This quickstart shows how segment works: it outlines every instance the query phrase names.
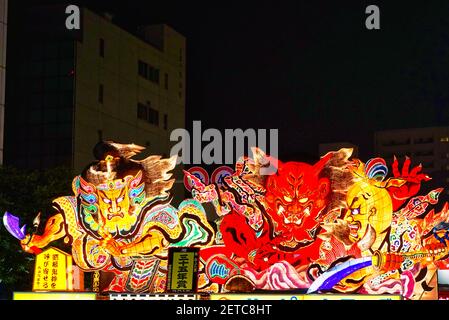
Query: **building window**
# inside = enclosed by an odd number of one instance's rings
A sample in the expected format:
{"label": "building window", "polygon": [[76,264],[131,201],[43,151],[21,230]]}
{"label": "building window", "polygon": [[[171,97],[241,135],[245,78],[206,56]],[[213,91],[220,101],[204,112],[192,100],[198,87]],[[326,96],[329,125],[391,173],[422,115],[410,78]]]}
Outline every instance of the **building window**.
{"label": "building window", "polygon": [[424,169],[432,169],[434,168],[434,164],[431,160],[430,162],[423,162],[422,165]]}
{"label": "building window", "polygon": [[159,69],[155,68],[151,66],[149,66],[149,77],[147,79],[155,83],[159,83]]}
{"label": "building window", "polygon": [[140,60],[138,62],[138,75],[146,79],[155,83],[159,84],[160,79],[160,70]]}
{"label": "building window", "polygon": [[154,77],[155,77],[154,74],[154,69],[153,67],[148,65],[147,68],[148,66],[148,75],[147,80],[153,81]]}
{"label": "building window", "polygon": [[147,106],[143,104],[139,103],[138,102],[137,109],[137,116],[139,119],[146,120],[148,119]]}
{"label": "building window", "polygon": [[140,103],[138,103],[137,108],[137,116],[138,118],[146,121],[154,125],[159,126],[159,112],[151,107],[149,101],[147,105]]}
{"label": "building window", "polygon": [[98,95],[98,99],[99,103],[103,104],[104,92],[104,88],[103,84],[100,84],[99,87]]}
{"label": "building window", "polygon": [[406,138],[408,139],[396,140],[385,141],[381,144],[384,146],[394,146],[407,145],[411,144],[411,140],[410,138]]}
{"label": "building window", "polygon": [[148,107],[148,122],[154,125],[159,126],[159,112],[156,110],[150,107]]}
{"label": "building window", "polygon": [[429,137],[427,138],[418,138],[414,140],[414,143],[417,144],[422,144],[433,143],[434,141],[433,137]]}
{"label": "building window", "polygon": [[100,38],[99,43],[99,53],[101,57],[104,57],[105,43],[104,39]]}
{"label": "building window", "polygon": [[142,61],[139,60],[138,63],[138,73],[141,77],[146,78],[148,78],[148,65]]}
{"label": "building window", "polygon": [[433,156],[434,154],[433,150],[428,150],[426,151],[417,151],[413,154],[416,156]]}
{"label": "building window", "polygon": [[160,84],[159,83],[159,78],[160,80],[159,74],[160,76],[160,70],[155,68],[154,71],[154,77],[153,82]]}
{"label": "building window", "polygon": [[164,121],[163,126],[164,130],[167,130],[168,128],[168,115],[166,114],[164,114]]}
{"label": "building window", "polygon": [[142,103],[138,103],[137,106],[137,118],[148,121],[150,123],[156,125],[154,126],[159,126],[159,111],[155,110],[156,109],[151,108],[151,104],[148,100],[147,105],[146,105]]}
{"label": "building window", "polygon": [[167,91],[168,89],[168,75],[169,74],[165,73],[164,80],[164,86]]}

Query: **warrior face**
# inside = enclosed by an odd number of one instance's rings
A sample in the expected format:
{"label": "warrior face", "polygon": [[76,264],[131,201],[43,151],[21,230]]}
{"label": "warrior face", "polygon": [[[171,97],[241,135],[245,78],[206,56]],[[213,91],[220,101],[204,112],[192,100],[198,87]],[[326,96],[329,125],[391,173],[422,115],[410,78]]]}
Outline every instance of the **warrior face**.
{"label": "warrior face", "polygon": [[380,235],[391,223],[392,219],[392,204],[391,199],[386,189],[372,184],[366,181],[359,181],[348,190],[347,199],[348,210],[344,218],[348,222],[350,230],[350,239],[355,242],[361,239],[364,235],[369,224],[373,227],[376,232],[376,235]]}
{"label": "warrior face", "polygon": [[98,199],[98,203],[100,211],[101,219],[103,221],[104,227],[109,233],[119,230],[128,231],[135,224],[137,219],[135,214],[133,214],[128,193],[128,188],[127,183],[121,186],[119,184],[118,188],[114,188],[114,183],[111,183],[111,188],[100,190],[97,191]]}
{"label": "warrior face", "polygon": [[96,186],[80,178],[81,213],[86,227],[94,231],[102,230],[113,235],[119,234],[124,235],[129,233],[137,223],[140,212],[142,202],[145,196],[144,183],[140,183],[143,174],[140,172],[135,176],[127,176],[123,179],[110,180]]}

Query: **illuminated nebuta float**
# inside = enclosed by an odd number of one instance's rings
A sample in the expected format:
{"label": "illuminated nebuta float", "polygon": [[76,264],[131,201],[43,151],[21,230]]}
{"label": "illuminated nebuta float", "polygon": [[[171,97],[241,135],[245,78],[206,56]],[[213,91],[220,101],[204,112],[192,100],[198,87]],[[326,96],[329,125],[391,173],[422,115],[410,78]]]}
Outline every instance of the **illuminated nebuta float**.
{"label": "illuminated nebuta float", "polygon": [[57,198],[53,203],[57,213],[48,219],[43,235],[31,234],[25,235],[24,228],[19,228],[18,219],[7,212],[4,217],[4,222],[9,231],[19,239],[23,249],[28,252],[37,253],[53,241],[61,238],[72,247],[72,255],[76,264],[84,271],[101,271],[113,273],[114,277],[105,291],[122,292],[164,292],[166,288],[167,262],[167,252],[170,247],[206,246],[214,242],[214,233],[206,218],[203,207],[195,200],[184,200],[177,209],[171,205],[170,190],[174,182],[169,171],[173,169],[176,163],[176,157],[163,159],[159,156],[151,156],[139,162],[130,158],[145,148],[133,144],[127,145],[104,141],[96,146],[94,152],[98,160],[87,167],[80,176],[75,177],[72,184],[74,195]]}
{"label": "illuminated nebuta float", "polygon": [[[252,158],[245,157],[238,161],[234,174],[225,178],[222,188],[214,184],[206,186],[195,176],[185,173],[191,181],[193,197],[202,203],[211,201],[220,217],[216,222],[219,226],[215,245],[201,250],[201,258],[208,281],[218,285],[219,291],[277,290],[306,289],[310,292],[334,292],[375,294],[380,293],[400,294],[407,298],[417,298],[423,291],[432,289],[426,283],[432,275],[429,270],[448,257],[447,243],[449,214],[446,203],[439,214],[430,209],[437,204],[442,189],[436,189],[423,196],[416,196],[420,189],[421,182],[431,178],[421,172],[421,165],[410,170],[411,159],[406,159],[400,172],[397,159],[392,163],[393,177],[387,177],[388,170],[385,161],[380,158],[371,159],[366,164],[357,159],[349,160],[353,149],[344,149],[328,153],[314,165],[298,162],[283,163],[266,155],[255,147]],[[262,170],[275,164],[277,170],[275,174],[263,175]]]}
{"label": "illuminated nebuta float", "polygon": [[[166,290],[168,248],[174,247],[201,247],[197,291],[212,292],[303,289],[309,292],[334,292],[376,294],[381,293],[399,294],[412,299],[431,289],[428,283],[433,268],[447,266],[449,231],[449,212],[447,204],[435,212],[442,189],[433,190],[424,195],[418,195],[422,182],[430,179],[418,166],[410,169],[411,160],[407,158],[400,171],[398,160],[394,160],[390,178],[385,161],[379,157],[365,162],[351,158],[352,149],[344,149],[328,153],[315,164],[278,161],[257,148],[253,149],[253,157],[243,157],[236,164],[235,173],[225,178],[222,186],[204,184],[195,176],[185,173],[192,186],[193,199],[184,200],[177,209],[171,205],[170,190],[174,182],[169,172],[175,167],[175,158],[163,159],[159,156],[152,156],[140,161],[131,158],[144,148],[137,146],[105,142],[95,146],[97,160],[73,180],[73,195],[58,198],[53,202],[57,213],[48,219],[42,235],[25,233],[15,216],[5,213],[4,223],[10,233],[20,240],[24,251],[36,253],[53,241],[62,238],[71,245],[74,262],[83,270],[111,272],[115,277],[105,290],[119,292],[162,292]],[[201,203],[212,203],[219,217],[214,223],[217,227],[211,228]],[[269,167],[274,167],[274,173],[266,174]]]}

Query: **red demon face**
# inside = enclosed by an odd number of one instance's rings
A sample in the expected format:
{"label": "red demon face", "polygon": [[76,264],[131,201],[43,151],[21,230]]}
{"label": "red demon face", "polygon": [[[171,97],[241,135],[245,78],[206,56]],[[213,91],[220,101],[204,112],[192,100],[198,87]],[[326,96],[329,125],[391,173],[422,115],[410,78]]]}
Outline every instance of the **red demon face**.
{"label": "red demon face", "polygon": [[316,219],[322,210],[326,207],[330,186],[330,181],[326,178],[318,178],[323,165],[324,159],[319,162],[314,167],[305,163],[295,162],[279,163],[277,174],[270,176],[267,181],[267,186],[266,199],[268,206],[267,211],[273,220],[275,231],[290,238],[289,240],[296,242],[308,242],[313,240],[313,230],[318,224]]}

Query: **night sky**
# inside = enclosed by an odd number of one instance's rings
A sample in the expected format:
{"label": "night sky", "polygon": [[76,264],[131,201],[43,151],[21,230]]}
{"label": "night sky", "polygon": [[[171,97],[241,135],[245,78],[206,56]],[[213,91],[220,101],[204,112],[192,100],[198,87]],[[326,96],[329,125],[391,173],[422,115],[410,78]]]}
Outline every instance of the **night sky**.
{"label": "night sky", "polygon": [[[70,1],[98,11],[113,12],[115,22],[131,30],[143,24],[167,23],[187,37],[187,127],[194,120],[203,120],[203,128],[280,128],[280,155],[303,153],[317,155],[319,143],[346,141],[359,145],[361,159],[373,156],[374,130],[449,125],[449,98],[448,94],[449,62],[449,1],[431,1],[412,4],[407,1],[382,2],[346,1],[344,5],[338,2],[300,1],[145,1]],[[381,30],[366,30],[365,25],[365,8],[370,4],[379,5],[381,15]],[[41,3],[65,3],[68,1],[34,1]]]}

